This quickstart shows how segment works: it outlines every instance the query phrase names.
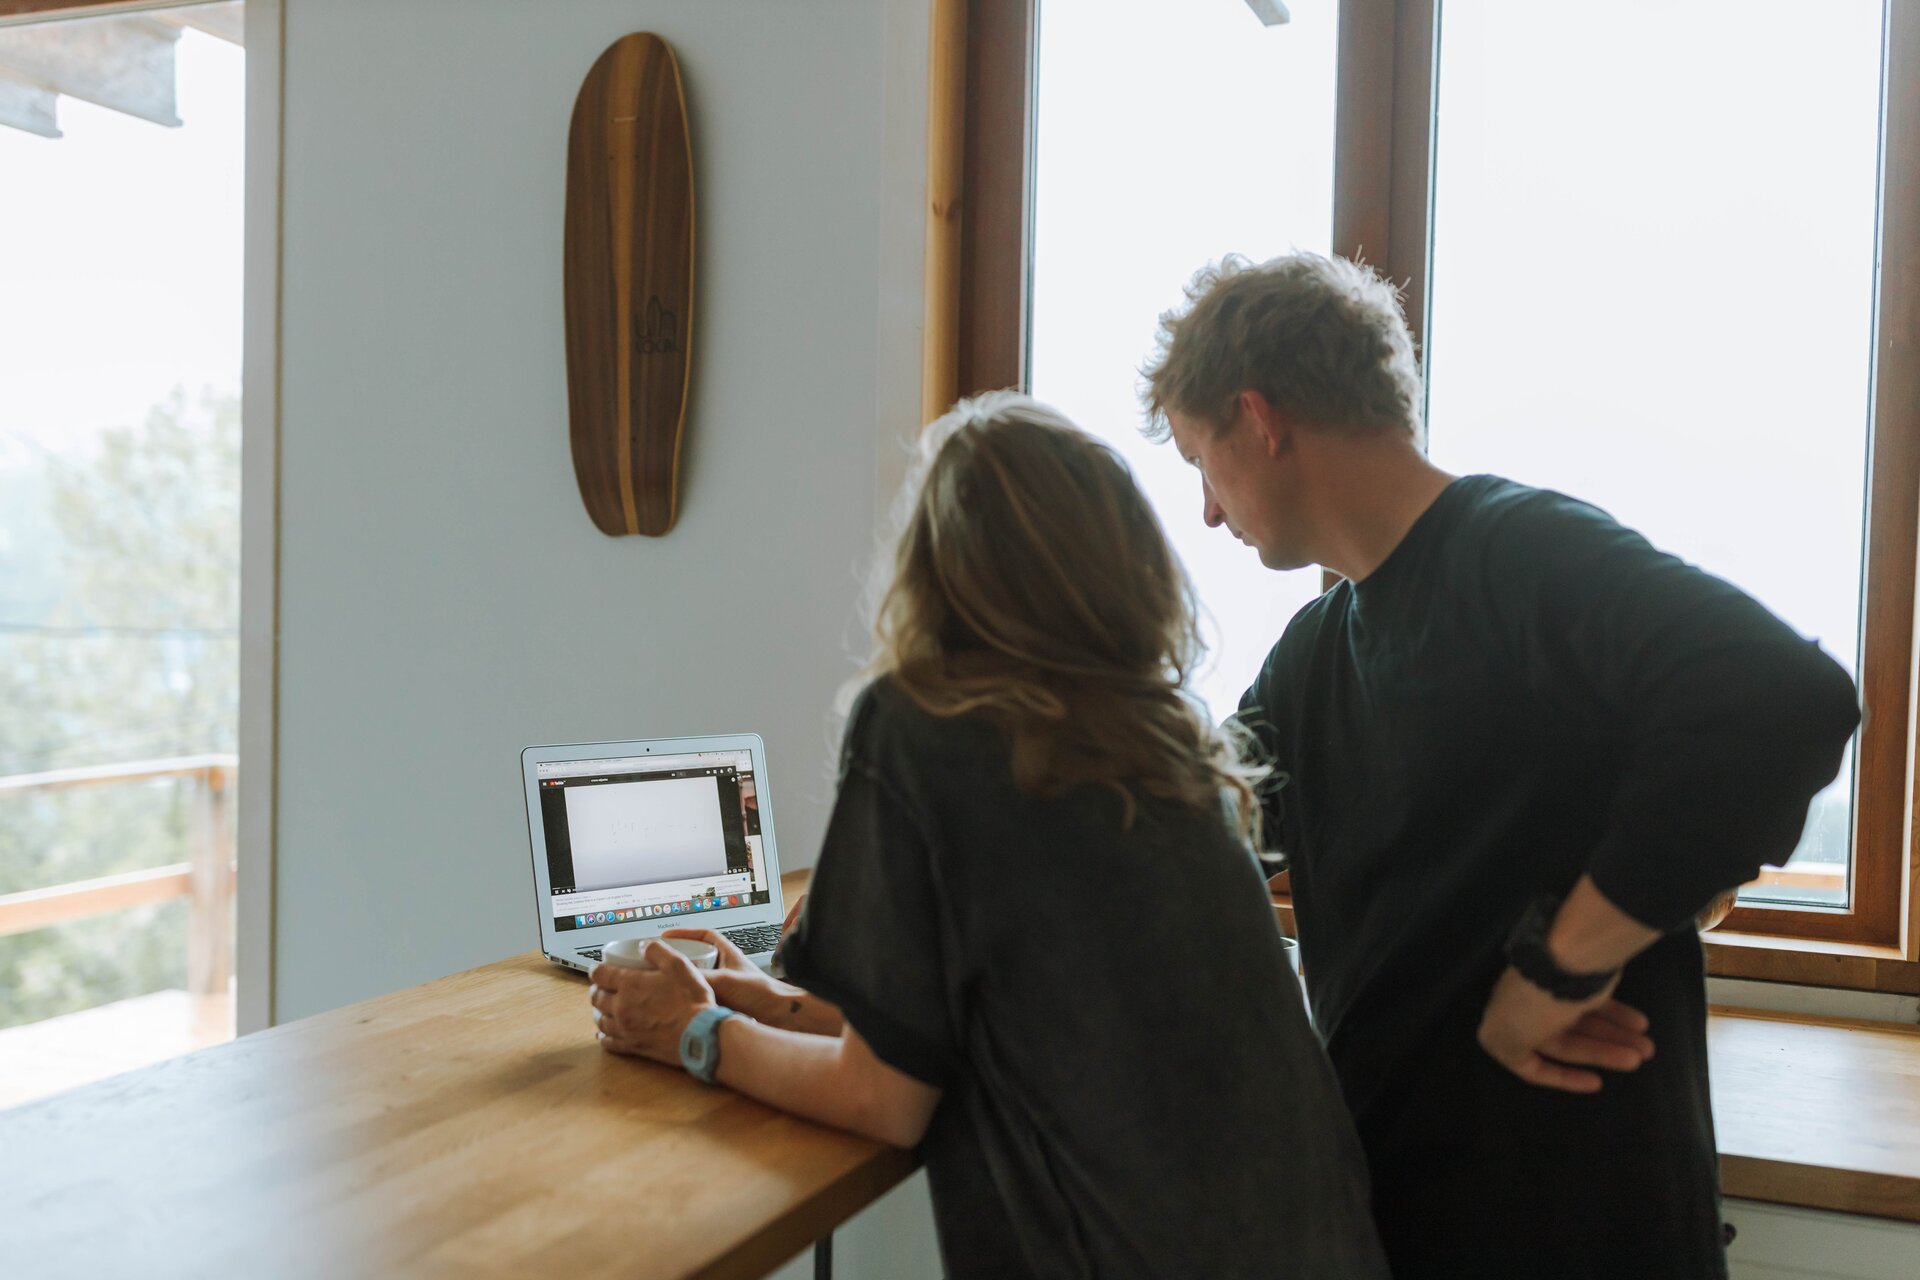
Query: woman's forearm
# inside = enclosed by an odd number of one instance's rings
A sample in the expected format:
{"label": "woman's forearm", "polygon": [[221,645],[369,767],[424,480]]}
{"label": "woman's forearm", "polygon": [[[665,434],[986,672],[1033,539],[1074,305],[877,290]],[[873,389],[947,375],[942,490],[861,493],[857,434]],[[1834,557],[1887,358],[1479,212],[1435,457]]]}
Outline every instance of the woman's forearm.
{"label": "woman's forearm", "polygon": [[822,1036],[838,1036],[845,1025],[844,1018],[838,1007],[793,985],[757,976],[735,980],[722,971],[713,975],[712,985],[716,996],[722,1003],[770,1027]]}
{"label": "woman's forearm", "polygon": [[939,1097],[939,1091],[883,1066],[847,1035],[830,1036],[779,1029],[742,1018],[724,1021],[719,1031],[720,1060],[718,1082],[784,1111],[902,1148],[918,1144]]}

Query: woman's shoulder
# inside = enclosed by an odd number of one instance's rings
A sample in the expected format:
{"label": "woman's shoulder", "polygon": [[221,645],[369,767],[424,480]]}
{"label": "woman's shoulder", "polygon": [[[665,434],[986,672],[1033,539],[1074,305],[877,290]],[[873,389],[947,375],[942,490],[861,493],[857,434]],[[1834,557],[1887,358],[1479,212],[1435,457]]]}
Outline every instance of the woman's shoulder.
{"label": "woman's shoulder", "polygon": [[849,701],[846,717],[846,741],[851,744],[928,733],[935,718],[914,700],[891,673],[881,673],[860,688]]}
{"label": "woman's shoulder", "polygon": [[858,690],[847,710],[847,732],[843,740],[852,754],[897,760],[936,750],[976,747],[994,733],[980,716],[942,716],[924,707],[900,682],[899,677],[884,672]]}
{"label": "woman's shoulder", "polygon": [[979,714],[938,714],[921,705],[893,674],[882,673],[859,690],[848,708],[842,753],[842,772],[854,764],[887,777],[922,776],[940,777],[960,765],[1003,761],[1008,751],[1002,735]]}

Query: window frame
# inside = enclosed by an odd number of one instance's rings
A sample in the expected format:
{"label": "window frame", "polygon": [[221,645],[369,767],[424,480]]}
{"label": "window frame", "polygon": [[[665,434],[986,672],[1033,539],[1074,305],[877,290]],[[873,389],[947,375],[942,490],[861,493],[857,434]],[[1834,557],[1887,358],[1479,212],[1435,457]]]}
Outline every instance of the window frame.
{"label": "window frame", "polygon": [[929,421],[963,395],[1004,388],[1027,389],[1034,104],[1038,6],[1036,0],[932,0],[930,25],[928,167],[923,403]]}
{"label": "window frame", "polygon": [[[1920,0],[1883,0],[1884,53],[1877,309],[1860,688],[1865,715],[1856,751],[1852,902],[1845,910],[1740,904],[1705,938],[1711,974],[1920,995],[1920,913],[1911,901],[1920,863],[1913,795],[1920,790],[1920,752],[1916,752],[1915,663],[1916,546],[1920,546]],[[1037,0],[934,0],[929,139],[929,190],[953,195],[929,201],[926,399],[930,414],[962,393],[1026,384]],[[1414,339],[1424,352],[1431,256],[1438,43],[1444,0],[1342,0],[1336,117],[1334,243],[1336,253],[1366,259],[1402,286]],[[944,244],[945,275],[935,273],[936,254]]]}
{"label": "window frame", "polygon": [[134,12],[150,9],[182,7],[197,0],[0,0],[0,20],[38,21]]}
{"label": "window frame", "polygon": [[[233,822],[236,871],[233,957],[235,1036],[244,1035],[276,1025],[277,833],[280,421],[279,403],[282,164],[285,43],[284,0],[247,0],[246,138],[245,145],[242,406],[239,768]],[[0,27],[184,7],[218,0],[0,0]]]}

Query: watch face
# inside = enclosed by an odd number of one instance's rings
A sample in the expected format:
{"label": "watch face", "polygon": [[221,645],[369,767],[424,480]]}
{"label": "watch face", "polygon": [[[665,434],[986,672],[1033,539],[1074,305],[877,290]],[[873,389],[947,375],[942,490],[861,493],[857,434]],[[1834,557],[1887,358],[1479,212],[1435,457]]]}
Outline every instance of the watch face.
{"label": "watch face", "polygon": [[689,1047],[689,1056],[696,1061],[703,1061],[706,1054],[706,1047],[703,1042],[696,1040]]}

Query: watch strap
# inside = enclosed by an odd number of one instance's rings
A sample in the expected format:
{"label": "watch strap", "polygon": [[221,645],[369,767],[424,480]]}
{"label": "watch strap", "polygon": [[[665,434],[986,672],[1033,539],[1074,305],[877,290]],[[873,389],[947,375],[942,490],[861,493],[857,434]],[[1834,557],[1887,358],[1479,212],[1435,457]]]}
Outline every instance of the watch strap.
{"label": "watch strap", "polygon": [[688,1073],[704,1083],[714,1084],[720,1058],[718,1031],[720,1024],[729,1018],[737,1016],[734,1010],[716,1007],[702,1010],[695,1014],[683,1031],[679,1043],[679,1053],[682,1064]]}
{"label": "watch strap", "polygon": [[1531,901],[1510,935],[1506,947],[1507,960],[1522,977],[1557,1000],[1573,1002],[1588,1000],[1604,991],[1620,972],[1619,968],[1595,973],[1574,973],[1561,968],[1547,944],[1548,935],[1561,903],[1553,896],[1541,896]]}

